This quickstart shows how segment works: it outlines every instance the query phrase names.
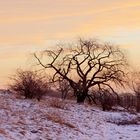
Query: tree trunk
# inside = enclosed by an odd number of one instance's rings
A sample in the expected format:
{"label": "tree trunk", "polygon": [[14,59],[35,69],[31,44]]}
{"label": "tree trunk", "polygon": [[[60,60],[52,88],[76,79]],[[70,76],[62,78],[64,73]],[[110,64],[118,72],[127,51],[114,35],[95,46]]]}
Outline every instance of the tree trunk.
{"label": "tree trunk", "polygon": [[77,95],[77,103],[84,103],[85,100],[87,96],[85,95],[88,95],[84,93],[84,94]]}

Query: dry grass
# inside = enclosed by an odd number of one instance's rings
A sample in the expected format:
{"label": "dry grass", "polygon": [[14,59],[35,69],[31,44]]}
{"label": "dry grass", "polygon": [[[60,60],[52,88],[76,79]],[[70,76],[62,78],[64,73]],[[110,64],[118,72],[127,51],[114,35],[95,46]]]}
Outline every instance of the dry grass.
{"label": "dry grass", "polygon": [[72,124],[71,124],[68,122],[66,122],[62,123],[70,128],[77,128]]}
{"label": "dry grass", "polygon": [[47,119],[56,123],[63,124],[63,120],[64,121],[60,115],[60,114],[54,112],[52,113],[46,114]]}
{"label": "dry grass", "polygon": [[67,111],[68,107],[66,105],[65,101],[55,98],[56,99],[52,99],[50,102],[50,106],[56,108],[62,109],[66,109]]}
{"label": "dry grass", "polygon": [[117,123],[117,125],[135,125],[139,124],[137,120],[135,119],[131,120],[127,121],[129,120],[124,120]]}
{"label": "dry grass", "polygon": [[2,134],[7,135],[6,131],[4,129],[0,128],[0,136]]}
{"label": "dry grass", "polygon": [[139,125],[140,123],[140,118],[138,117],[136,118],[134,118],[129,120],[125,119],[127,120],[123,120],[119,119],[121,120],[117,120],[111,121],[113,120],[109,120],[106,122],[113,123],[119,125]]}
{"label": "dry grass", "polygon": [[77,129],[75,128],[77,127],[72,124],[66,121],[60,114],[61,113],[55,112],[50,112],[52,113],[47,114],[49,113],[46,114],[47,119],[53,122],[57,123],[61,125],[68,126],[66,127]]}

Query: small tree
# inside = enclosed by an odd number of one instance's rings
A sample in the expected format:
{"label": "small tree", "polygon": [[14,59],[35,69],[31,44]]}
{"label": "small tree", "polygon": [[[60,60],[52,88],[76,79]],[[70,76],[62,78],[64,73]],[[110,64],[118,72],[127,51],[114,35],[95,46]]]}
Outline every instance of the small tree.
{"label": "small tree", "polygon": [[[101,106],[104,112],[106,110],[111,110],[113,106],[115,106],[119,104],[120,99],[119,94],[117,97],[115,93],[114,95],[111,90],[108,88],[104,88],[106,87],[102,88],[99,90],[97,87],[95,90],[95,88],[90,91],[93,98],[95,104],[100,105],[101,105]],[[118,99],[119,96],[119,101]]]}
{"label": "small tree", "polygon": [[47,93],[48,88],[47,87],[47,83],[48,82],[44,81],[44,77],[36,73],[37,72],[29,71],[17,70],[16,74],[11,78],[13,82],[12,83],[10,86],[10,89],[15,92],[24,96],[26,97],[24,98],[28,98],[31,99],[35,98],[39,100],[40,100],[43,95]]}
{"label": "small tree", "polygon": [[131,75],[133,75],[133,79],[134,79],[132,83],[132,87],[136,97],[137,101],[136,100],[137,104],[136,102],[136,108],[137,112],[140,112],[140,72],[136,72]]}
{"label": "small tree", "polygon": [[67,80],[63,80],[59,79],[58,82],[57,81],[58,86],[57,90],[61,93],[61,97],[62,99],[66,99],[66,98],[70,92],[71,93],[72,93],[72,89],[68,81]]}
{"label": "small tree", "polygon": [[[65,47],[64,49],[63,45],[59,50],[56,51],[52,50],[46,50],[42,52],[40,53],[42,54],[33,54],[36,59],[39,65],[46,69],[50,69],[54,72],[53,75],[53,80],[54,82],[58,80],[58,78],[64,79],[64,80],[68,81],[76,96],[77,100],[78,103],[82,103],[84,102],[86,98],[93,100],[92,96],[89,94],[89,90],[94,86],[98,86],[99,90],[103,89],[104,88],[110,88],[108,89],[112,91],[111,93],[116,94],[114,95],[118,96],[116,92],[114,90],[114,85],[118,85],[123,86],[124,79],[123,81],[123,79],[125,75],[124,69],[126,66],[126,60],[121,50],[113,45],[112,45],[108,43],[100,43],[94,40],[81,40],[81,38],[77,44],[70,45],[72,46],[70,47]],[[45,55],[48,59],[47,64],[45,64]]]}
{"label": "small tree", "polygon": [[137,112],[140,112],[140,84],[137,88],[136,90],[135,88],[136,100],[137,98],[136,108]]}

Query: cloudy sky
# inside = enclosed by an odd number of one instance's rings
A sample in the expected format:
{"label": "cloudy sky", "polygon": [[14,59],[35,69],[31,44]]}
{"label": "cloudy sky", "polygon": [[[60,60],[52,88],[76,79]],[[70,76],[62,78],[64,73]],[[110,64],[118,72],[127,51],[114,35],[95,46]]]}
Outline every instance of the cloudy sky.
{"label": "cloudy sky", "polygon": [[30,53],[45,47],[52,46],[53,44],[72,40],[79,37],[99,38],[101,40],[106,41],[110,41],[118,45],[128,51],[129,58],[131,62],[135,67],[140,66],[139,62],[140,58],[140,18],[140,0],[0,0],[0,64],[1,68],[0,75],[0,86],[4,86],[8,81],[7,77],[11,75],[15,69],[20,67],[24,67],[29,64],[29,55]]}

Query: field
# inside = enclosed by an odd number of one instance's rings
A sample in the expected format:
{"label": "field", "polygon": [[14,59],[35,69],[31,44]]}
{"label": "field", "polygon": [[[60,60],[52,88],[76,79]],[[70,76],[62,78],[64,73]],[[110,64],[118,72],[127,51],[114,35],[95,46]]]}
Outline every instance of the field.
{"label": "field", "polygon": [[100,108],[86,104],[82,105],[79,105],[72,101],[67,100],[63,101],[59,99],[52,97],[47,97],[39,102],[35,100],[24,100],[23,98],[13,95],[10,93],[5,93],[1,92],[0,95],[0,140],[120,140],[139,140],[140,136],[140,114],[131,114],[123,111],[111,112],[103,112]]}

